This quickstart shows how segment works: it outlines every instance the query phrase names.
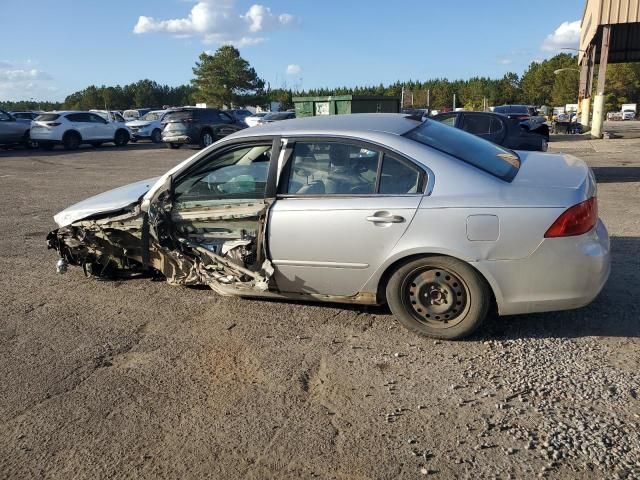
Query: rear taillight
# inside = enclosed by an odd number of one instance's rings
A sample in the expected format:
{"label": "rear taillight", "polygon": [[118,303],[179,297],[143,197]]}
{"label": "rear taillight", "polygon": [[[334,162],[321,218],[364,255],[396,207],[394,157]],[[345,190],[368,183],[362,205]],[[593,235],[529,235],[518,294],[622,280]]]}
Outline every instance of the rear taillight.
{"label": "rear taillight", "polygon": [[592,229],[596,223],[598,218],[597,197],[592,197],[587,200],[571,207],[564,212],[560,216],[551,226],[545,234],[545,238],[564,237],[581,235]]}
{"label": "rear taillight", "polygon": [[54,122],[52,123],[47,123],[41,124],[44,126],[48,128],[52,127],[56,127],[62,124],[58,122]]}
{"label": "rear taillight", "polygon": [[530,117],[527,115],[522,115],[517,117],[518,120],[528,120]]}

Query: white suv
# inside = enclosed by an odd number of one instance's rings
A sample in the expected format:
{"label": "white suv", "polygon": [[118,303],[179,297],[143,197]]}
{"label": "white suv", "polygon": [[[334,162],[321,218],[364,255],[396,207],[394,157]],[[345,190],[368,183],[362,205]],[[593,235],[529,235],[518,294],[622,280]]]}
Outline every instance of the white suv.
{"label": "white suv", "polygon": [[135,142],[141,139],[149,139],[154,143],[162,143],[162,135],[161,135],[163,127],[161,121],[169,110],[154,110],[147,113],[142,117],[140,119],[127,122],[126,125],[132,134],[132,141]]}
{"label": "white suv", "polygon": [[109,122],[96,113],[75,111],[64,111],[41,114],[31,123],[31,139],[37,142],[44,149],[50,150],[57,144],[62,144],[66,150],[76,150],[82,143],[87,143],[97,147],[106,142],[112,142],[117,146],[124,146],[130,141],[130,133],[124,124],[119,122]]}

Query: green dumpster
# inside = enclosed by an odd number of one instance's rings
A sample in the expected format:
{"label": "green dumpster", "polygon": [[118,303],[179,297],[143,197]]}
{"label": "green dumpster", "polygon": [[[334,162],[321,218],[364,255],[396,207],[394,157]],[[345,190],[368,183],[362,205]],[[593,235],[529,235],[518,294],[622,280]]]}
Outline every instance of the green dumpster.
{"label": "green dumpster", "polygon": [[399,113],[400,109],[400,99],[396,97],[382,96],[350,95],[339,95],[335,96],[315,97],[295,97],[292,99],[295,107],[296,117],[303,117],[323,115],[331,115],[357,113]]}

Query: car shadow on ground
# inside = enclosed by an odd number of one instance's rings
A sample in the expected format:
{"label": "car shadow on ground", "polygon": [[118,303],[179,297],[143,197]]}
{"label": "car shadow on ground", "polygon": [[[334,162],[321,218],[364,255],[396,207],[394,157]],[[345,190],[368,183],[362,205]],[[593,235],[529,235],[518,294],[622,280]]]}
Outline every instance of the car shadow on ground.
{"label": "car shadow on ground", "polygon": [[130,143],[122,147],[118,147],[112,144],[105,144],[99,147],[94,147],[90,145],[82,145],[78,150],[65,150],[62,146],[57,146],[52,150],[45,150],[37,148],[11,147],[0,147],[0,158],[5,157],[42,157],[66,155],[91,152],[99,152],[104,150],[111,151],[144,150],[167,149],[164,144],[143,143],[139,142],[137,143]]}
{"label": "car shadow on ground", "polygon": [[640,167],[626,166],[614,166],[610,167],[592,167],[598,183],[617,183],[640,182]]}

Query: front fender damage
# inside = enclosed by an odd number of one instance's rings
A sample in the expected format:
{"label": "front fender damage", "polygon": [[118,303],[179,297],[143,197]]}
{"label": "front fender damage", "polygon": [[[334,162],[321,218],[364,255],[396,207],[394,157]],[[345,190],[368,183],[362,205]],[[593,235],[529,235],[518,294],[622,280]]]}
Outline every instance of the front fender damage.
{"label": "front fender damage", "polygon": [[229,285],[265,292],[269,287],[269,280],[274,271],[268,259],[261,261],[259,267],[244,264],[243,258],[261,259],[255,252],[257,239],[236,239],[225,244],[220,252],[216,253],[195,242],[182,238],[178,240],[163,232],[167,222],[166,214],[148,214],[137,207],[133,211],[97,218],[86,219],[50,232],[47,237],[48,248],[57,250],[63,263],[82,267],[86,275],[102,278],[123,278],[135,276],[145,276],[164,277],[168,283],[176,285],[207,285],[215,289],[220,284]]}

